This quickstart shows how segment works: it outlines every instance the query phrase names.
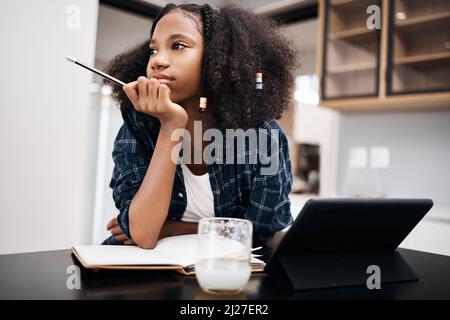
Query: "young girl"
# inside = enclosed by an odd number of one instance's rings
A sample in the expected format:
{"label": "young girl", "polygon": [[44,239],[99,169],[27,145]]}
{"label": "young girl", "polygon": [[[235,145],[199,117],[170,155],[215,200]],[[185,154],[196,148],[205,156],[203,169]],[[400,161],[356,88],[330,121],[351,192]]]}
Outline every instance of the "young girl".
{"label": "young girl", "polygon": [[[106,225],[112,235],[103,244],[135,244],[144,248],[154,248],[158,239],[169,236],[196,233],[198,220],[203,217],[231,217],[249,219],[253,225],[254,245],[264,244],[272,238],[274,233],[292,224],[289,199],[292,177],[286,137],[276,120],[290,103],[294,80],[292,72],[296,67],[296,53],[278,31],[275,21],[229,5],[214,11],[209,5],[184,4],[180,5],[169,4],[160,11],[153,23],[149,41],[113,59],[106,72],[128,83],[122,88],[114,88],[113,96],[120,105],[124,122],[115,140],[113,154],[115,165],[110,185],[115,203],[121,213]],[[232,155],[232,161],[218,157],[212,164],[203,158],[194,162],[195,142],[188,146],[173,138],[174,131],[184,129],[193,140],[206,131],[214,128],[225,134],[230,129],[252,130],[258,133],[258,145],[255,150],[245,139],[242,152]],[[273,172],[262,172],[268,163],[252,162],[251,157],[265,152],[265,159],[275,159],[277,164]],[[200,143],[201,155],[208,146],[208,140]],[[259,146],[265,138],[268,148],[264,150]],[[223,150],[229,150],[230,142],[222,144]],[[179,161],[173,159],[181,150]],[[185,154],[193,155],[186,162]],[[235,138],[231,144],[238,147]],[[198,132],[198,123],[203,130]]]}

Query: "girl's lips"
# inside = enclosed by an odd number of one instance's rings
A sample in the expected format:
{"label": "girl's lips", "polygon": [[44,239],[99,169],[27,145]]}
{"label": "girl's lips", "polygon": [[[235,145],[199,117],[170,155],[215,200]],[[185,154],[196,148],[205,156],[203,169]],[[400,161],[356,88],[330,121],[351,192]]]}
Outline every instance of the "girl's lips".
{"label": "girl's lips", "polygon": [[168,79],[157,79],[159,83],[166,84],[172,83],[174,80]]}

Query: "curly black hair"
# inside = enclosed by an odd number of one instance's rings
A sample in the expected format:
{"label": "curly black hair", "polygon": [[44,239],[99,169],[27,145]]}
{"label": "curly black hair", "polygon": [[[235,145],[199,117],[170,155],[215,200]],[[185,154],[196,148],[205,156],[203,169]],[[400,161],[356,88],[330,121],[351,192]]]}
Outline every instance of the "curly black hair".
{"label": "curly black hair", "polygon": [[[204,42],[204,49],[201,80],[202,95],[208,98],[208,110],[212,110],[217,125],[220,130],[240,128],[244,129],[255,128],[265,121],[272,118],[278,119],[291,102],[294,85],[294,72],[298,65],[297,52],[292,44],[281,34],[279,22],[265,16],[259,16],[248,10],[229,4],[218,9],[213,9],[208,5],[185,4],[177,5],[171,3],[166,5],[154,19],[150,35],[150,39],[132,49],[113,58],[104,71],[125,82],[135,81],[139,76],[146,76],[146,68],[150,55],[148,44],[159,20],[165,15],[174,10],[181,10],[201,17]],[[113,87],[113,97],[119,104],[123,112],[133,107],[129,99],[120,87]],[[258,71],[263,73],[263,90],[255,90],[255,76]]]}

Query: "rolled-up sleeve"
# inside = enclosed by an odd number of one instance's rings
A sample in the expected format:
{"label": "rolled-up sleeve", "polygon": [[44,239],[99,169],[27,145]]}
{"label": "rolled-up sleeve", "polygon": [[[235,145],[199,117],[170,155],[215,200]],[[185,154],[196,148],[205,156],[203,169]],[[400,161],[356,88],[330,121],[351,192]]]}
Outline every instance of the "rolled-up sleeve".
{"label": "rolled-up sleeve", "polygon": [[120,227],[127,237],[131,238],[128,213],[130,204],[133,198],[136,194],[144,178],[148,168],[152,152],[146,149],[139,141],[136,136],[136,128],[133,128],[129,121],[125,120],[119,131],[115,140],[112,154],[114,163],[114,167],[111,180],[109,186],[112,190],[112,194],[115,205],[119,212],[117,219]]}
{"label": "rolled-up sleeve", "polygon": [[254,239],[261,243],[264,243],[272,239],[275,233],[289,226],[293,221],[291,213],[289,195],[292,185],[292,174],[287,139],[283,131],[279,126],[275,131],[269,129],[264,131],[266,136],[262,138],[267,139],[267,150],[258,149],[258,153],[272,160],[271,163],[266,165],[262,164],[255,165],[255,173],[252,182],[252,186],[250,194],[250,205],[244,217],[252,221],[254,230]]}

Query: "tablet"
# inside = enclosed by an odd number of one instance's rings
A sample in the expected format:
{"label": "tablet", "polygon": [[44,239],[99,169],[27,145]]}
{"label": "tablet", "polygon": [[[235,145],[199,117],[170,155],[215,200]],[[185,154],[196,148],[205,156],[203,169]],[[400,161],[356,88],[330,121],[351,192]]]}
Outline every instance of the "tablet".
{"label": "tablet", "polygon": [[316,254],[338,254],[394,251],[432,207],[434,202],[430,199],[403,199],[385,198],[381,199],[365,198],[318,198],[308,200],[292,225],[285,235],[267,263],[265,271],[269,273],[274,269],[279,259],[284,256],[296,256]]}

